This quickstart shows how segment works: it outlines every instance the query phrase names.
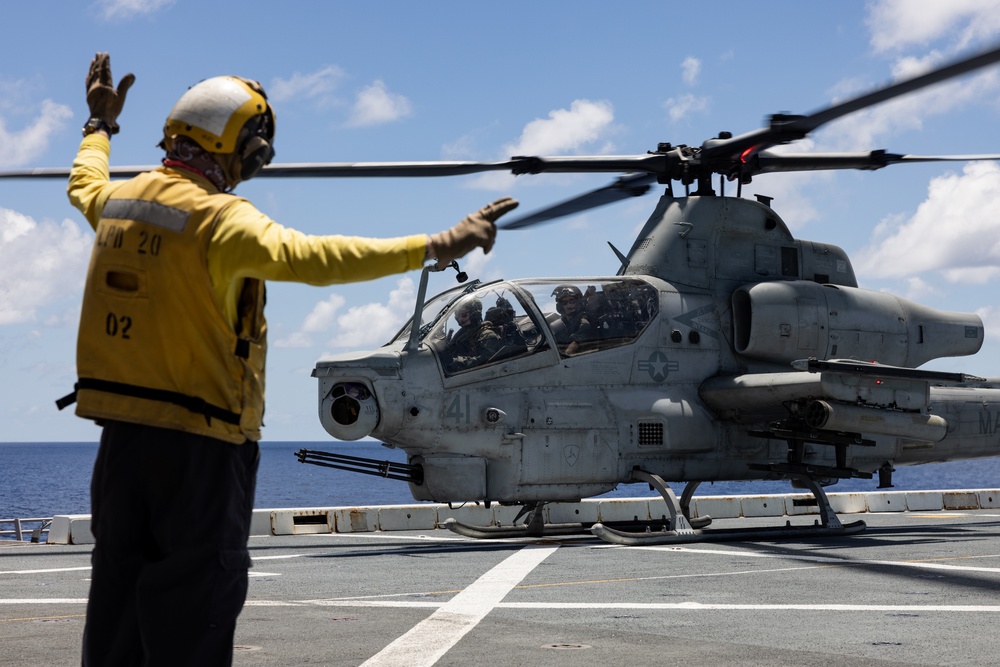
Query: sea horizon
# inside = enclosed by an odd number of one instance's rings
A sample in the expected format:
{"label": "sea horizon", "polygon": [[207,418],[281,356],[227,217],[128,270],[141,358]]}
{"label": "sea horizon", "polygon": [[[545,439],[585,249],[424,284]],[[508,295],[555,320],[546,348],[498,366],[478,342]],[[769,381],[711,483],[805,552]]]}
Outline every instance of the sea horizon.
{"label": "sea horizon", "polygon": [[[322,507],[416,504],[405,482],[300,463],[294,453],[301,449],[316,449],[393,462],[405,462],[405,453],[370,440],[348,442],[330,441],[262,441],[255,508]],[[0,518],[50,517],[59,514],[90,514],[89,483],[99,444],[95,441],[46,441],[42,442],[0,442]],[[1000,488],[1000,457],[898,467],[893,476],[893,486],[886,491]],[[696,495],[752,495],[799,492],[786,481],[728,481],[701,484]],[[827,488],[829,493],[879,490],[876,478],[843,480]],[[616,489],[599,497],[656,497],[646,484],[622,484]],[[679,494],[684,484],[675,484],[671,486]]]}

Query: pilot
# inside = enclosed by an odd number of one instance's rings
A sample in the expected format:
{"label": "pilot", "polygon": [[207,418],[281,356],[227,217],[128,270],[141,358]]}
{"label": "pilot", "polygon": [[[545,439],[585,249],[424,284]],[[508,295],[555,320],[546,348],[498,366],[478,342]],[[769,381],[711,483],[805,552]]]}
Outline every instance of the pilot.
{"label": "pilot", "polygon": [[561,326],[554,326],[553,330],[557,344],[566,356],[577,353],[581,344],[599,337],[599,333],[592,325],[584,304],[583,294],[579,288],[574,285],[560,285],[553,290],[552,295],[555,299],[557,312],[559,313]]}
{"label": "pilot", "polygon": [[505,358],[519,355],[527,350],[527,342],[515,319],[515,310],[508,299],[502,296],[497,298],[496,305],[488,308],[483,318],[489,322],[501,340],[501,349],[503,353],[500,357]]}
{"label": "pilot", "polygon": [[75,401],[77,414],[104,427],[92,481],[93,570],[83,643],[82,664],[231,664],[236,619],[245,601],[250,560],[247,548],[263,417],[266,338],[264,281],[277,280],[322,285],[366,280],[420,268],[429,257],[443,265],[480,246],[488,253],[495,239],[495,220],[518,204],[509,197],[495,201],[444,232],[383,239],[337,236],[310,236],[278,224],[231,191],[258,173],[274,156],[275,115],[259,83],[235,76],[209,77],[186,91],[166,117],[163,166],[128,180],[110,181],[108,171],[111,137],[120,131],[117,120],[135,76],[127,74],[115,88],[108,53],[98,53],[85,79],[90,117],[70,175],[67,194],[97,233],[85,286],[78,339],[76,391],[60,401],[61,408]]}
{"label": "pilot", "polygon": [[455,318],[461,328],[451,336],[446,349],[446,370],[453,372],[478,366],[493,357],[500,349],[502,341],[490,322],[483,319],[482,302],[472,295],[464,297],[455,310]]}

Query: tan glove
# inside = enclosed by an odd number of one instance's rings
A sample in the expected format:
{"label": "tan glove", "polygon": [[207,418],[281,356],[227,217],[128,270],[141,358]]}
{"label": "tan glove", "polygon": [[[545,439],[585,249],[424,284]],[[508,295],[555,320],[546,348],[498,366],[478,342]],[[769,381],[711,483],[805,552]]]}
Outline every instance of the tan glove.
{"label": "tan glove", "polygon": [[116,119],[121,112],[129,89],[135,81],[135,76],[130,73],[124,76],[115,89],[110,66],[110,58],[108,52],[97,53],[91,63],[86,81],[87,99],[91,118],[98,118],[104,121],[111,129],[112,134],[117,134],[120,129]]}
{"label": "tan glove", "polygon": [[518,206],[519,202],[509,197],[504,197],[467,216],[452,228],[430,236],[429,241],[429,254],[438,259],[437,266],[440,268],[461,257],[477,247],[481,247],[486,254],[492,249],[496,234],[495,221]]}

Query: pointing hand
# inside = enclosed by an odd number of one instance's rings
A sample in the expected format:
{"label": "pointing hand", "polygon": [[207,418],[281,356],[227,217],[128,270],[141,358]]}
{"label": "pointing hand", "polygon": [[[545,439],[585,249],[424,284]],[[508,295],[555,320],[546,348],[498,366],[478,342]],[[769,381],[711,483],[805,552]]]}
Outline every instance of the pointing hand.
{"label": "pointing hand", "polygon": [[452,261],[461,257],[477,247],[482,247],[487,254],[493,246],[496,234],[495,221],[518,206],[518,202],[510,197],[504,197],[467,216],[451,229],[432,235],[429,241],[429,254],[438,259],[437,266],[444,267]]}

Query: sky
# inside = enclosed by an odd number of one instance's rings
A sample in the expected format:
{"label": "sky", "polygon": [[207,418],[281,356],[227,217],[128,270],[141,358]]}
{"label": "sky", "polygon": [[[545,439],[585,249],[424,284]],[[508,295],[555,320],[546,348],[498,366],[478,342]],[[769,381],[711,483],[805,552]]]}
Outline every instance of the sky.
{"label": "sky", "polygon": [[[642,154],[662,143],[697,145],[725,130],[737,135],[760,128],[770,113],[808,113],[882,85],[1000,43],[1000,0],[878,0],[867,2],[733,1],[688,3],[636,0],[622,5],[588,0],[562,2],[258,2],[223,3],[188,0],[57,0],[6,5],[0,64],[0,169],[70,166],[87,114],[84,80],[94,52],[108,51],[116,80],[129,71],[136,75],[112,144],[112,166],[156,164],[164,119],[177,98],[191,85],[212,75],[235,74],[261,81],[276,111],[276,163],[441,160],[496,161],[519,155]],[[933,361],[928,368],[1000,377],[1000,309],[994,287],[1000,279],[1000,165],[994,162],[898,165],[876,172],[759,175],[742,193],[772,195],[774,208],[798,238],[838,245],[850,254],[861,287],[900,295],[936,308],[979,313],[986,325],[986,343],[976,356]],[[76,331],[93,232],[65,196],[64,181],[0,181],[0,442],[97,441],[99,428],[54,405],[74,384]],[[431,179],[257,179],[236,189],[273,219],[307,233],[386,237],[441,231],[498,196],[513,195],[527,212],[611,182],[615,175],[514,176],[495,174]],[[309,375],[317,360],[333,354],[380,347],[412,314],[418,271],[370,282],[326,287],[271,282],[267,309],[270,331],[264,440],[328,441],[317,417],[316,381]],[[1000,65],[843,118],[791,146],[796,152],[879,149],[915,155],[1000,153]],[[462,262],[464,271],[480,279],[614,275],[619,265],[607,241],[626,252],[657,201],[651,194],[526,230],[501,232],[489,256],[477,251]],[[442,273],[431,278],[432,294],[455,285]]]}

